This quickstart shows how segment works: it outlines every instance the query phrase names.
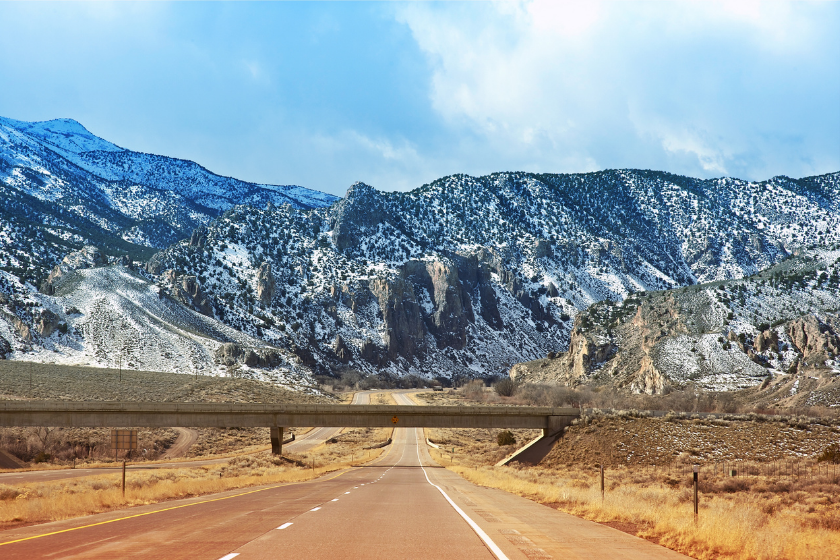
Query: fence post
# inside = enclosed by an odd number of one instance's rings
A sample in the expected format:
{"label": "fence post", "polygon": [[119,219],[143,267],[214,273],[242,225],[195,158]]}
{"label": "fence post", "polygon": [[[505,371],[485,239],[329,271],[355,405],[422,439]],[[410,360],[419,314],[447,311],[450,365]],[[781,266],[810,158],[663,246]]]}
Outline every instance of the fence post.
{"label": "fence post", "polygon": [[600,486],[602,497],[602,503],[604,500],[605,491],[604,476],[604,467],[602,462],[600,465]]}
{"label": "fence post", "polygon": [[693,465],[693,473],[694,495],[694,518],[696,524],[698,515],[698,489],[699,469],[699,465]]}
{"label": "fence post", "polygon": [[123,498],[125,496],[126,478],[126,462],[124,459],[122,466],[122,494]]}

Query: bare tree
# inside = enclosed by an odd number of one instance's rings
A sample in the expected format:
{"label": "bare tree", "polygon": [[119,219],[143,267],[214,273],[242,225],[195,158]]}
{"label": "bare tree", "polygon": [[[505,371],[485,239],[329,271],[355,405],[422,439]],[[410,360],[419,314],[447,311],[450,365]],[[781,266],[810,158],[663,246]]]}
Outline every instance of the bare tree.
{"label": "bare tree", "polygon": [[56,433],[54,432],[60,431],[60,428],[48,427],[35,427],[30,429],[30,433],[31,433],[37,437],[41,444],[42,451],[46,453],[48,445],[50,438]]}

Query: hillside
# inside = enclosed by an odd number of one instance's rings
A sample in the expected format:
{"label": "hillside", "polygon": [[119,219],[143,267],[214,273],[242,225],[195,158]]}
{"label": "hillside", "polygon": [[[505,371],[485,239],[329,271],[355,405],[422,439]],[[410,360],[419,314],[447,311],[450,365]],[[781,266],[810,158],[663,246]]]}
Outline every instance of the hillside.
{"label": "hillside", "polygon": [[804,251],[748,278],[718,281],[678,289],[635,294],[621,302],[600,302],[576,317],[569,351],[513,367],[509,375],[518,380],[561,382],[570,385],[589,383],[650,393],[660,393],[692,384],[707,390],[732,390],[758,386],[750,397],[757,402],[778,405],[837,405],[840,401],[840,279],[840,247]]}
{"label": "hillside", "polygon": [[297,358],[290,352],[243,333],[206,314],[206,298],[190,278],[171,277],[158,286],[144,272],[125,265],[107,265],[96,261],[96,250],[90,247],[76,253],[71,253],[52,276],[51,295],[45,295],[20,282],[9,273],[0,272],[0,356],[21,360],[67,365],[93,366],[206,375],[245,376],[273,382],[301,391],[310,391],[314,385],[309,368],[300,368]]}
{"label": "hillside", "polygon": [[784,260],[806,246],[840,242],[840,173],[798,180],[780,177],[759,184],[729,179],[703,181],[656,172],[624,170],[575,175],[496,174],[484,177],[451,176],[407,193],[383,193],[358,182],[331,208],[302,211],[286,206],[266,208],[237,207],[151,259],[146,269],[158,278],[169,270],[194,276],[213,301],[213,314],[228,325],[268,342],[292,350],[313,370],[326,373],[348,368],[399,375],[414,373],[445,378],[504,374],[512,364],[568,349],[574,316],[594,303],[605,300],[619,302],[632,293],[747,277]]}
{"label": "hillside", "polygon": [[[682,301],[697,286],[738,281],[802,261],[801,254],[828,260],[826,248],[840,243],[840,173],[799,179],[777,177],[758,183],[729,178],[703,180],[646,170],[613,170],[583,174],[498,173],[480,177],[453,174],[406,193],[381,191],[356,182],[342,199],[296,187],[258,185],[216,175],[192,162],[133,152],[99,138],[71,119],[31,124],[0,118],[0,269],[5,270],[0,283],[0,351],[12,359],[107,366],[124,356],[128,368],[251,375],[307,385],[315,374],[340,375],[351,370],[387,376],[415,375],[448,379],[505,375],[512,366],[576,347],[582,336],[601,337],[584,330],[598,313],[639,306],[637,293],[650,293],[651,313],[676,312],[682,318],[662,327],[670,342],[673,328],[693,337],[751,336],[746,326],[779,321],[770,309],[819,314],[834,306],[834,288],[807,286],[815,299],[787,298],[746,283],[725,296],[732,324],[718,333],[716,300]],[[652,374],[638,374],[622,365],[616,386],[655,392],[689,380],[710,387],[749,387],[764,378],[765,368],[750,357],[730,356],[731,368],[684,359],[684,340],[651,345]],[[610,340],[609,347],[632,347],[629,332],[621,342]],[[581,376],[557,371],[556,378],[574,382]],[[671,297],[679,299],[680,312],[667,311]],[[648,355],[624,351],[628,363]],[[706,337],[689,345],[705,353]],[[780,358],[779,370],[792,367],[788,358]]]}
{"label": "hillside", "polygon": [[189,235],[197,227],[210,221],[224,211],[238,204],[288,204],[296,208],[305,209],[329,205],[335,200],[334,196],[294,186],[259,185],[216,175],[193,162],[127,150],[95,136],[77,122],[69,119],[30,123],[0,118],[0,267],[38,284],[65,254],[86,244],[94,244],[111,256],[129,255],[136,259],[148,259],[153,252]]}

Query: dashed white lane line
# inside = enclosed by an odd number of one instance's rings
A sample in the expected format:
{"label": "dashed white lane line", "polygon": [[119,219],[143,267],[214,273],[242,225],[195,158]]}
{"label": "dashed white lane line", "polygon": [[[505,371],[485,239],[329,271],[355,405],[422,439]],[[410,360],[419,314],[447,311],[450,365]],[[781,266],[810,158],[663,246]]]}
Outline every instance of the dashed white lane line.
{"label": "dashed white lane line", "polygon": [[319,510],[322,508],[319,506],[317,507],[316,507],[310,510],[310,512],[314,512]]}
{"label": "dashed white lane line", "polygon": [[345,494],[349,494],[351,492],[348,491],[346,492],[345,493]]}
{"label": "dashed white lane line", "polygon": [[334,502],[338,501],[338,498],[334,498],[336,499],[333,499],[330,501]]}
{"label": "dashed white lane line", "polygon": [[288,522],[287,522],[276,528],[279,530],[285,529],[292,525],[294,523]]}
{"label": "dashed white lane line", "polygon": [[220,560],[231,560],[240,554],[238,553],[232,553],[228,554],[219,559]]}

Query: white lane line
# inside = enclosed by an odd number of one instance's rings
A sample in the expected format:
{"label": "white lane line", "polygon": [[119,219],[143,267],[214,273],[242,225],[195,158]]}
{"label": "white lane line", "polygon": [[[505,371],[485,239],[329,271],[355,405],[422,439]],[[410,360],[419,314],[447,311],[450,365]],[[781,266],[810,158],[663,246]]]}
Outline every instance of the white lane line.
{"label": "white lane line", "polygon": [[345,494],[349,494],[350,492],[351,491],[347,491],[346,493],[345,491]]}
{"label": "white lane line", "polygon": [[417,453],[418,463],[423,471],[428,483],[438,489],[443,496],[456,511],[470,526],[479,537],[491,551],[499,560],[510,560],[503,552],[481,528],[458,506],[454,502],[446,493],[442,488],[431,482],[420,458],[419,447],[419,442],[416,447]]}
{"label": "white lane line", "polygon": [[220,558],[219,560],[231,560],[240,554],[238,553],[230,553]]}
{"label": "white lane line", "polygon": [[319,506],[317,507],[316,507],[310,510],[310,512],[314,512],[319,510],[322,508]]}
{"label": "white lane line", "polygon": [[292,525],[294,523],[288,522],[276,528],[279,530],[285,529]]}
{"label": "white lane line", "polygon": [[338,498],[334,498],[336,499],[333,499],[330,501],[334,502],[338,501]]}

